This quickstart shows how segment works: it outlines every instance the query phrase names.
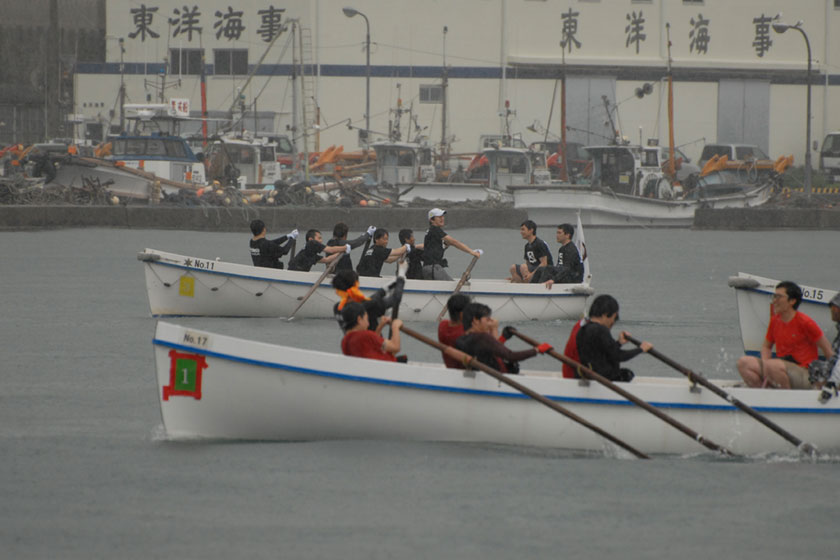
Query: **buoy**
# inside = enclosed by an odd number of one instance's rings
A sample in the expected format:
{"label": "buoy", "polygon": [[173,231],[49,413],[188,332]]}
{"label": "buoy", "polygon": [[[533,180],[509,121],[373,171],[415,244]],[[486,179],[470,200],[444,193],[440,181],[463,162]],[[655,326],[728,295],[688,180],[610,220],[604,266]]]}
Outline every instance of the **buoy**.
{"label": "buoy", "polygon": [[204,188],[200,188],[196,191],[196,195],[199,197],[201,197],[202,196],[204,192]]}
{"label": "buoy", "polygon": [[243,205],[247,205],[249,204],[249,200],[248,199],[243,197],[242,200]]}
{"label": "buoy", "polygon": [[215,194],[218,196],[222,196],[224,193],[225,192],[221,189],[219,189],[215,191]]}
{"label": "buoy", "polygon": [[251,203],[255,203],[260,201],[262,199],[262,195],[258,194],[254,194],[250,195],[249,200]]}
{"label": "buoy", "polygon": [[383,201],[383,204],[391,204],[391,202],[389,198],[385,198]]}
{"label": "buoy", "polygon": [[305,188],[305,192],[308,194],[312,194],[313,191],[312,191],[311,187],[307,186]]}
{"label": "buoy", "polygon": [[231,204],[231,200],[229,197],[225,197],[223,200],[223,204],[226,206],[228,206]]}
{"label": "buoy", "polygon": [[267,199],[267,203],[270,204],[274,204],[275,202],[275,201],[274,197],[270,197]]}
{"label": "buoy", "polygon": [[119,204],[120,200],[118,197],[118,196],[115,195],[110,198],[110,201],[112,205],[116,205]]}
{"label": "buoy", "polygon": [[367,204],[369,207],[373,207],[378,205],[377,201],[373,200],[369,200]]}
{"label": "buoy", "polygon": [[359,203],[360,206],[367,206],[368,203],[367,200],[362,199]]}

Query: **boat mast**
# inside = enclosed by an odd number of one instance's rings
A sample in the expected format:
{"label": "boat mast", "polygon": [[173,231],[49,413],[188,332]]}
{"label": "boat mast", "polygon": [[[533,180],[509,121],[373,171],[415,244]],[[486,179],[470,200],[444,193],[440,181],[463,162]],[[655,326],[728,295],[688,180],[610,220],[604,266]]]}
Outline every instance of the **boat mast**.
{"label": "boat mast", "polygon": [[567,160],[566,127],[566,76],[565,49],[568,39],[564,29],[564,37],[560,44],[562,49],[561,100],[561,154],[562,164],[561,181],[568,181]]}
{"label": "boat mast", "polygon": [[203,146],[207,146],[207,106],[206,83],[206,70],[205,72],[206,59],[205,52],[202,44],[202,35],[199,34],[200,41],[201,59],[200,89],[201,101],[202,129]]}
{"label": "boat mast", "polygon": [[292,142],[294,150],[294,168],[296,173],[300,171],[300,164],[297,133],[298,129],[297,96],[297,75],[296,52],[296,46],[295,37],[297,20],[292,20],[291,25],[292,59],[291,70],[292,112]]}
{"label": "boat mast", "polygon": [[301,96],[300,100],[301,110],[302,139],[304,152],[304,176],[305,180],[309,181],[309,162],[308,139],[309,132],[306,109],[305,74],[304,57],[303,30],[298,22],[298,34],[300,61],[300,78]]}
{"label": "boat mast", "polygon": [[124,38],[120,37],[119,39],[120,57],[120,79],[119,102],[120,106],[119,127],[121,135],[125,130],[125,104],[126,90],[124,76],[125,71],[124,58],[125,53]]}
{"label": "boat mast", "polygon": [[447,130],[447,98],[448,76],[448,69],[446,65],[446,35],[448,31],[448,26],[443,26],[443,63],[441,89],[442,111],[442,117],[440,155],[441,170],[445,169],[448,165],[449,149],[448,143],[446,138]]}
{"label": "boat mast", "polygon": [[669,178],[673,181],[675,177],[675,150],[673,116],[673,91],[672,68],[671,50],[670,29],[670,23],[666,23],[667,57],[668,100],[669,145],[669,156],[667,173]]}

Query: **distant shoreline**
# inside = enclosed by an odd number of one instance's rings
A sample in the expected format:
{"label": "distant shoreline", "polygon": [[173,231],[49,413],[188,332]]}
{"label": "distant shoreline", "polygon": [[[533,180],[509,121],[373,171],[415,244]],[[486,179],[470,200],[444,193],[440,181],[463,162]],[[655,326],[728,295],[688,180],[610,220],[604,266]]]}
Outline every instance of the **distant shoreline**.
{"label": "distant shoreline", "polygon": [[[330,231],[335,223],[344,222],[353,230],[361,230],[372,224],[396,232],[403,228],[422,230],[426,228],[428,207],[402,207],[353,208],[289,206],[277,207],[211,207],[207,206],[177,207],[137,205],[97,206],[48,205],[0,205],[0,231],[23,231],[74,228],[108,228],[246,232],[251,219],[259,218],[265,222],[269,231],[281,231],[288,228],[319,228]],[[791,230],[840,230],[840,208],[759,207],[719,209],[705,208],[696,210],[693,229],[704,230],[753,231],[786,229]],[[507,207],[478,208],[455,204],[441,204],[447,211],[446,229],[479,228],[517,229],[528,216],[525,211]]]}

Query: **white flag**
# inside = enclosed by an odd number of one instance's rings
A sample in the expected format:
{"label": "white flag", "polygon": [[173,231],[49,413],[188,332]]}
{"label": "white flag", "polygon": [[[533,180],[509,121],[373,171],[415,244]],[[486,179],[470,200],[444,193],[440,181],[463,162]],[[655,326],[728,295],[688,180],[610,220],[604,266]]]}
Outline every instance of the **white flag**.
{"label": "white flag", "polygon": [[573,239],[573,241],[581,257],[583,265],[583,283],[589,284],[591,280],[590,262],[585,241],[584,232],[581,220],[580,211],[579,209],[577,212],[577,222]]}

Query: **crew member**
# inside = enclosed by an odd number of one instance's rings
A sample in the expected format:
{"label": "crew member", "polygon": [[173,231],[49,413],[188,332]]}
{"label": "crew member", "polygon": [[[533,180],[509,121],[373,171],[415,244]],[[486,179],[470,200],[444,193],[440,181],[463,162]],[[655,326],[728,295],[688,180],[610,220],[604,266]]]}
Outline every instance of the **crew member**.
{"label": "crew member", "polygon": [[[519,361],[532,357],[538,353],[544,353],[553,348],[547,343],[542,343],[535,348],[530,348],[520,351],[513,351],[503,344],[504,338],[499,339],[498,330],[498,323],[491,315],[491,309],[486,305],[479,303],[469,303],[462,312],[462,321],[465,331],[463,335],[456,340],[456,348],[474,357],[480,362],[501,372],[514,374],[519,372]],[[463,370],[463,365],[459,365]]]}
{"label": "crew member", "polygon": [[577,349],[580,357],[579,361],[602,376],[612,381],[631,381],[635,374],[629,369],[620,367],[620,362],[626,361],[641,353],[650,350],[653,346],[648,342],[642,342],[640,347],[629,350],[622,350],[621,346],[627,342],[627,337],[630,333],[626,331],[620,331],[618,342],[614,339],[609,331],[619,319],[619,306],[617,300],[609,295],[598,295],[592,303],[589,312],[589,321],[581,327],[576,337]]}
{"label": "crew member", "polygon": [[390,249],[387,247],[389,239],[389,232],[383,228],[375,229],[373,236],[373,246],[368,249],[362,256],[357,267],[357,271],[360,276],[377,277],[381,277],[381,270],[384,263],[390,263],[409,253],[411,249],[410,245],[406,244],[397,249]]}
{"label": "crew member", "polygon": [[279,259],[289,252],[295,239],[297,238],[299,231],[295,229],[289,233],[273,240],[266,239],[267,230],[263,221],[259,219],[255,219],[250,224],[250,228],[253,236],[250,242],[250,252],[253,265],[259,267],[283,269],[283,263]]}
{"label": "crew member", "polygon": [[429,227],[424,238],[423,273],[423,278],[427,280],[453,280],[444,269],[449,265],[444,256],[444,252],[450,245],[476,257],[480,257],[483,252],[479,249],[473,250],[463,243],[450,236],[442,229],[445,223],[445,217],[446,211],[439,208],[433,208],[428,213]]}
{"label": "crew member", "polygon": [[[449,297],[447,304],[447,308],[449,315],[449,319],[444,319],[439,323],[438,330],[438,339],[441,343],[454,347],[458,338],[464,334],[464,328],[462,320],[463,309],[471,302],[471,298],[465,294],[457,293]],[[442,352],[443,360],[447,368],[463,369],[464,365],[457,360],[449,356],[446,352]]]}
{"label": "crew member", "polygon": [[[362,304],[358,302],[350,302],[342,309],[342,316],[347,329],[341,343],[342,351],[344,355],[396,362],[396,355],[400,350],[400,329],[403,322],[399,319],[392,320],[386,316],[381,319],[375,330],[369,330],[370,325],[367,312]],[[391,334],[389,340],[384,340],[380,333],[385,324],[391,324]]]}
{"label": "crew member", "polygon": [[[310,271],[313,266],[318,263],[328,263],[340,257],[342,253],[349,254],[352,248],[350,244],[327,247],[323,244],[321,232],[314,229],[309,229],[305,236],[306,244],[302,250],[290,261],[289,270],[296,271]],[[323,252],[329,256],[321,257],[320,252]]]}
{"label": "crew member", "polygon": [[539,277],[536,273],[542,268],[553,265],[553,261],[551,257],[550,250],[546,242],[536,236],[537,227],[534,221],[530,220],[525,220],[520,227],[520,236],[527,241],[524,247],[524,263],[510,266],[510,281],[514,283],[527,283]]}
{"label": "crew member", "polygon": [[[829,359],[833,354],[831,346],[816,322],[805,314],[797,310],[802,300],[802,289],[792,281],[783,281],[776,285],[772,301],[773,312],[760,353],[761,357],[743,356],[737,361],[737,368],[743,379],[749,387],[764,387],[788,389],[812,389],[808,371],[809,364],[818,359],[818,348]],[[772,358],[772,350],[775,345],[777,358]]]}
{"label": "crew member", "polygon": [[[348,226],[344,222],[340,222],[334,225],[333,233],[333,237],[325,243],[327,247],[350,245],[352,249],[358,248],[371,238],[376,230],[376,226],[369,226],[364,234],[348,242],[347,237],[349,230]],[[353,270],[352,261],[349,254],[345,254],[340,257],[335,269],[336,271],[348,269]]]}

